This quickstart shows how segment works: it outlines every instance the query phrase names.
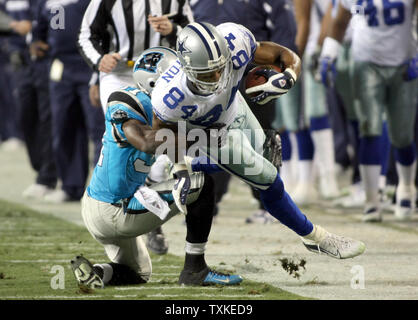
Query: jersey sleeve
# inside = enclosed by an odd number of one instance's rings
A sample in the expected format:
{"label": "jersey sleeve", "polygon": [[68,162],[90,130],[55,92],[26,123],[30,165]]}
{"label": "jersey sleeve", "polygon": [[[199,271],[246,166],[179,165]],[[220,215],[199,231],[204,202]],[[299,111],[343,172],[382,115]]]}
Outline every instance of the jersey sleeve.
{"label": "jersey sleeve", "polygon": [[[224,23],[217,26],[217,28],[224,36],[227,42],[228,46],[231,51],[233,61],[234,65],[238,65],[242,66],[247,64],[254,59],[254,55],[257,48],[256,40],[252,32],[242,25],[237,24],[233,23]],[[243,51],[248,58],[249,59],[245,59],[244,54],[242,53]],[[236,60],[234,63],[234,59]]]}
{"label": "jersey sleeve", "polygon": [[126,142],[127,140],[122,128],[124,122],[130,119],[134,119],[139,121],[144,124],[150,124],[150,115],[146,112],[149,102],[144,99],[139,99],[137,94],[135,94],[134,89],[130,91],[128,87],[114,92],[110,95],[107,106],[107,111],[105,117],[106,122],[110,123],[112,130],[112,134],[118,142]]}

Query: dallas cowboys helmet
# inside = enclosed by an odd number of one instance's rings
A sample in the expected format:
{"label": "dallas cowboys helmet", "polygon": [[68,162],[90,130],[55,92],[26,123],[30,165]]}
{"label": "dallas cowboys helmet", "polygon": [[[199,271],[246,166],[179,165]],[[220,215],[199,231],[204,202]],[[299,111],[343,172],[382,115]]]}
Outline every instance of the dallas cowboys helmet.
{"label": "dallas cowboys helmet", "polygon": [[[190,81],[194,84],[201,93],[206,94],[216,93],[221,91],[226,88],[232,69],[231,53],[224,38],[213,25],[205,22],[195,22],[189,24],[182,30],[178,36],[176,48],[178,57],[185,73]],[[199,80],[199,77],[202,78],[202,74],[208,74],[216,72],[214,71],[222,72],[218,81],[210,82]]]}
{"label": "dallas cowboys helmet", "polygon": [[177,60],[177,56],[175,51],[169,48],[163,47],[152,47],[142,52],[142,53],[138,58],[133,68],[133,78],[136,85],[141,89],[145,91],[149,94],[151,94],[156,82],[160,75],[166,71],[169,66]]}

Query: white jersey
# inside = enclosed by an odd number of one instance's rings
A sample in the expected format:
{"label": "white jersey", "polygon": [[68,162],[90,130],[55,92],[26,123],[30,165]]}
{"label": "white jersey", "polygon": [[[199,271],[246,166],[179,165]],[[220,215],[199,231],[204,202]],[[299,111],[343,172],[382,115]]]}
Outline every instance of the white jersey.
{"label": "white jersey", "polygon": [[359,61],[366,61],[385,66],[399,66],[411,58],[416,55],[416,42],[413,37],[413,13],[415,5],[415,0],[341,0],[344,7],[352,12],[358,11],[360,13],[353,16],[352,23],[353,28],[352,51],[354,60]]}
{"label": "white jersey", "polygon": [[194,94],[188,87],[186,74],[184,73],[178,60],[158,79],[152,93],[152,103],[154,112],[159,119],[165,122],[172,123],[176,123],[181,120],[186,120],[190,127],[208,127],[215,123],[222,123],[228,126],[233,122],[237,114],[238,106],[243,101],[236,97],[240,82],[243,76],[246,67],[249,62],[253,60],[255,51],[257,47],[255,39],[251,32],[241,25],[230,23],[226,23],[216,26],[217,30],[226,38],[232,57],[233,69],[226,89],[217,94],[212,94],[208,96],[202,96]]}
{"label": "white jersey", "polygon": [[308,56],[312,55],[315,51],[320,33],[321,25],[322,20],[332,0],[314,0],[312,3],[310,15],[310,19],[309,34],[307,43],[305,51]]}

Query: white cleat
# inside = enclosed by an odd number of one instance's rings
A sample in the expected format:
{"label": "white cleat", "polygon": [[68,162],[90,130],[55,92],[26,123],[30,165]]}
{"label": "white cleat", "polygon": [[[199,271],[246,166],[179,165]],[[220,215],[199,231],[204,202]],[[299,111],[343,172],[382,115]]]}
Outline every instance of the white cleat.
{"label": "white cleat", "polygon": [[314,226],[315,230],[315,239],[313,240],[306,239],[306,237],[302,237],[303,243],[308,250],[312,252],[320,254],[324,254],[337,259],[343,259],[352,258],[362,254],[365,250],[365,244],[360,241],[330,233],[321,227],[319,226]]}
{"label": "white cleat", "polygon": [[340,196],[340,193],[337,182],[334,175],[328,175],[330,176],[322,177],[320,179],[320,194],[323,199],[334,199]]}
{"label": "white cleat", "polygon": [[72,201],[74,200],[71,196],[64,191],[60,189],[58,190],[56,190],[50,193],[45,195],[44,200],[45,201],[51,203],[62,203]]}
{"label": "white cleat", "polygon": [[55,190],[44,185],[36,183],[31,185],[28,188],[23,191],[22,196],[26,198],[41,199],[43,198],[54,191]]}
{"label": "white cleat", "polygon": [[13,152],[21,149],[25,147],[24,142],[17,138],[13,137],[12,137],[3,142],[2,142],[0,146],[2,150],[9,152]]}
{"label": "white cleat", "polygon": [[371,206],[369,205],[365,207],[363,214],[362,221],[365,222],[381,222],[382,220],[382,216],[381,212],[379,208],[375,206]]}
{"label": "white cleat", "polygon": [[395,212],[394,214],[396,219],[400,221],[406,221],[411,220],[415,211],[416,200],[416,189],[414,185],[410,186],[399,185],[396,192],[396,201]]}
{"label": "white cleat", "polygon": [[364,191],[360,183],[358,183],[351,186],[350,185],[350,190],[348,195],[344,197],[334,200],[334,205],[349,209],[354,208],[363,208],[366,200],[366,196]]}

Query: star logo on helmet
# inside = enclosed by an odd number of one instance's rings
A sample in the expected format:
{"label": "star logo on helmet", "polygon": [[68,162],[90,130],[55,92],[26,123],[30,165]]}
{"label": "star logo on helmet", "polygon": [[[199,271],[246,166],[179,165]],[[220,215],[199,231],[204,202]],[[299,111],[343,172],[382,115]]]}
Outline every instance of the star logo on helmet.
{"label": "star logo on helmet", "polygon": [[178,41],[178,47],[177,51],[182,55],[185,53],[191,53],[192,51],[185,46],[185,43],[187,39],[187,37],[186,37],[183,39]]}

